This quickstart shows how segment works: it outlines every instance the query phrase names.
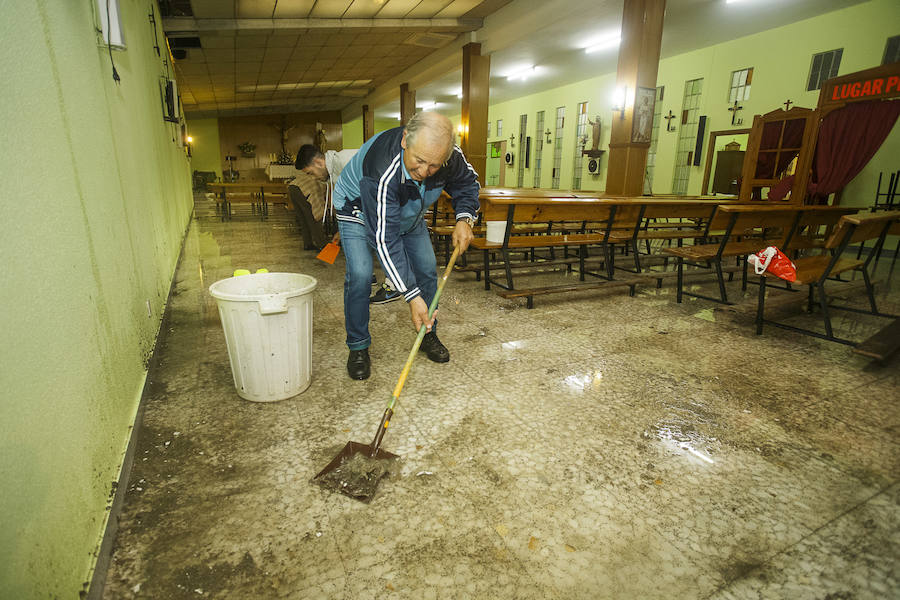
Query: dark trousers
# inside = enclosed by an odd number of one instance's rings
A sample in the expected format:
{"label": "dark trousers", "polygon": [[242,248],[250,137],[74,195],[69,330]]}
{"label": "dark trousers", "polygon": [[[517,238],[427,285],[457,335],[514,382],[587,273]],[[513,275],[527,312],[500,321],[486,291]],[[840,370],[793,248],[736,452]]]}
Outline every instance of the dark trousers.
{"label": "dark trousers", "polygon": [[321,223],[314,219],[309,202],[304,194],[295,186],[289,186],[290,195],[291,201],[294,206],[297,222],[300,228],[304,243],[304,249],[308,250],[315,249],[320,249],[326,245],[325,234]]}

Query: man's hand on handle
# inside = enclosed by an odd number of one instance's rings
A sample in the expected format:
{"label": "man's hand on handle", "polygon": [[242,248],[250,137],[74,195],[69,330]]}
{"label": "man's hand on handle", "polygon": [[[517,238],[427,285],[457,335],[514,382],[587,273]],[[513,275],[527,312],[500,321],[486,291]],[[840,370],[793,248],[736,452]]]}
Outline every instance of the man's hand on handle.
{"label": "man's hand on handle", "polygon": [[474,236],[472,230],[472,228],[466,220],[458,220],[456,223],[455,228],[452,234],[452,240],[453,246],[459,248],[459,254],[463,254],[468,247]]}
{"label": "man's hand on handle", "polygon": [[428,315],[428,308],[424,300],[421,296],[417,296],[413,300],[409,302],[411,317],[415,330],[418,332],[422,324],[426,323],[426,331],[430,332],[433,326],[436,314],[438,312],[437,309],[429,320]]}

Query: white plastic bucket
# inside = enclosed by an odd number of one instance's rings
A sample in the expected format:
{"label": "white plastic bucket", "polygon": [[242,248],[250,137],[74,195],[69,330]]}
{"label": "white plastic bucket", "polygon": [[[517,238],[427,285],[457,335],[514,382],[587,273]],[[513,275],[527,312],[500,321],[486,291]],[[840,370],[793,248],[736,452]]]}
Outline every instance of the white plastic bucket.
{"label": "white plastic bucket", "polygon": [[216,298],[225,335],[232,372],[237,393],[244,399],[259,402],[277,401],[297,395],[309,387],[311,376],[313,302],[311,293],[317,285],[316,279],[305,274],[285,273],[260,273],[228,278],[212,284],[209,289],[212,296]]}
{"label": "white plastic bucket", "polygon": [[501,243],[504,241],[506,226],[506,221],[486,221],[486,238],[489,243]]}

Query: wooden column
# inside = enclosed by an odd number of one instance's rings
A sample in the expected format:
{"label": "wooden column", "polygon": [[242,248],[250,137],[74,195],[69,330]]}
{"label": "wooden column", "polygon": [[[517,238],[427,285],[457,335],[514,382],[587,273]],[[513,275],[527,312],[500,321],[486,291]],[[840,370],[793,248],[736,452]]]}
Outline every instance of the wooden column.
{"label": "wooden column", "polygon": [[469,43],[463,46],[461,123],[462,129],[460,146],[469,162],[478,174],[480,184],[484,187],[487,153],[487,128],[489,93],[490,57],[480,55],[481,43]]}
{"label": "wooden column", "polygon": [[363,129],[363,142],[364,142],[371,138],[374,134],[374,113],[370,110],[369,105],[363,105],[362,109]]}
{"label": "wooden column", "polygon": [[642,194],[647,158],[650,142],[632,142],[635,94],[638,87],[655,89],[656,84],[665,7],[665,0],[625,0],[616,81],[617,89],[626,89],[626,102],[624,116],[617,112],[613,112],[606,189],[606,194],[635,196]]}
{"label": "wooden column", "polygon": [[401,121],[404,127],[416,111],[416,106],[415,101],[416,94],[415,90],[410,90],[408,82],[400,85],[400,104]]}

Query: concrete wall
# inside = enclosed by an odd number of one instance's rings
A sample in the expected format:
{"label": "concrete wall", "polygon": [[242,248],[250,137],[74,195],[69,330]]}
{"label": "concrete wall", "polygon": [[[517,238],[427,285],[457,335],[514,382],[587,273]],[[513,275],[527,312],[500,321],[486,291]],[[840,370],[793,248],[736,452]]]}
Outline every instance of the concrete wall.
{"label": "concrete wall", "polygon": [[166,70],[153,48],[153,35],[148,23],[149,3],[143,0],[120,0],[126,50],[112,52],[121,83],[112,81],[109,53],[95,30],[99,22],[94,1],[38,0],[4,3],[0,31],[0,129],[0,165],[7,218],[0,244],[5,273],[0,295],[3,311],[0,339],[0,482],[0,598],[76,598],[88,581],[107,519],[112,483],[118,479],[167,294],[192,208],[188,159],[176,141],[180,131],[163,121],[158,82]]}

